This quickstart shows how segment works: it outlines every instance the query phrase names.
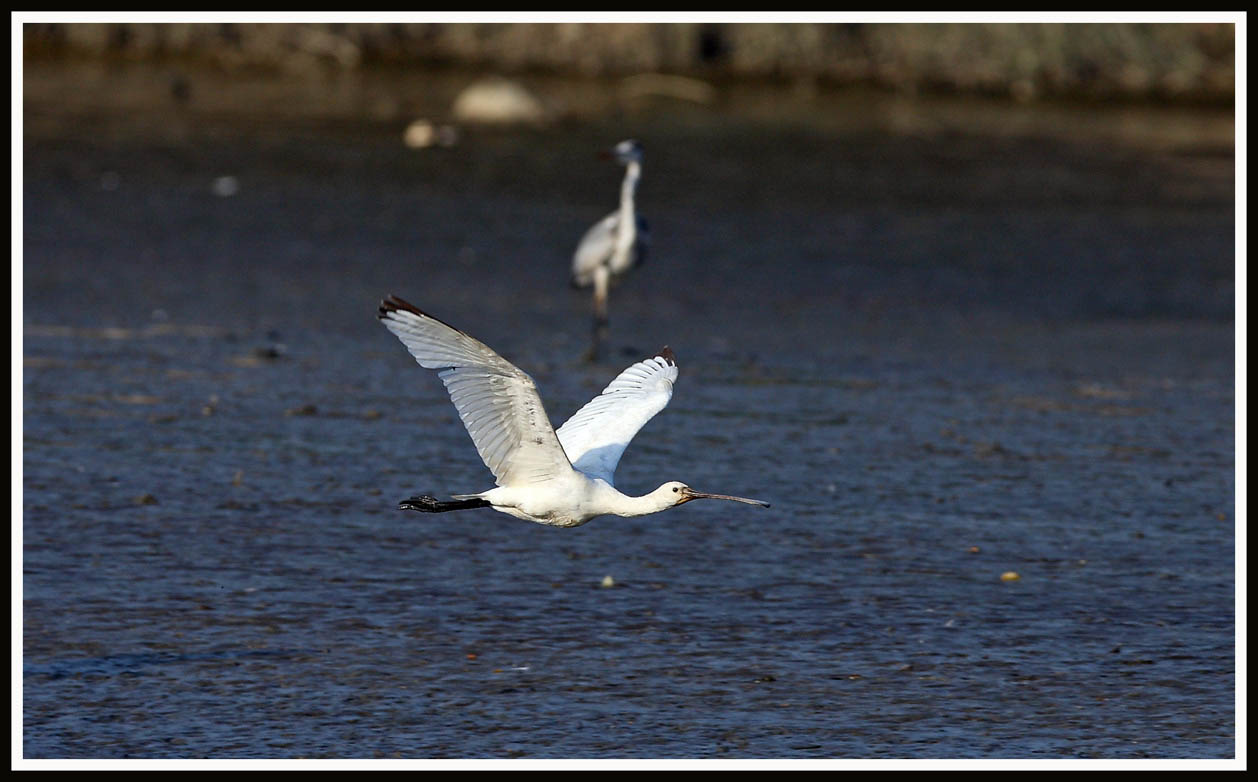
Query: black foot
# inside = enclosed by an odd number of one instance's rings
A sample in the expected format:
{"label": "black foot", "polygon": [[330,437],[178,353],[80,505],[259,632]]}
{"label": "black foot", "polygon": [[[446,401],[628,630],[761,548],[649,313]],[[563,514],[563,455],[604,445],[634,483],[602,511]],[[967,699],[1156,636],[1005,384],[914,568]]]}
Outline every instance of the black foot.
{"label": "black foot", "polygon": [[485,500],[477,498],[464,500],[440,501],[429,495],[421,495],[402,500],[397,507],[402,510],[412,510],[420,512],[435,513],[474,508],[489,507],[490,503]]}
{"label": "black foot", "polygon": [[413,510],[423,512],[436,512],[436,507],[441,503],[433,497],[426,494],[422,496],[416,496],[403,500],[399,503],[398,508],[402,510]]}

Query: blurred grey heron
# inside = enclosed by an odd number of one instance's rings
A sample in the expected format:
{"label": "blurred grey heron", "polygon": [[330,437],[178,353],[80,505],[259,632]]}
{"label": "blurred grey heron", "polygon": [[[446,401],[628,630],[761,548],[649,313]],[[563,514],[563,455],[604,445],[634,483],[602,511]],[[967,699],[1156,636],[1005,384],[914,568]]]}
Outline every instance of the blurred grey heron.
{"label": "blurred grey heron", "polygon": [[636,213],[634,197],[642,171],[643,152],[640,143],[633,139],[620,142],[611,151],[611,156],[627,169],[622,183],[619,208],[590,227],[580,241],[573,257],[571,282],[577,288],[593,287],[593,340],[589,358],[594,361],[606,336],[608,323],[607,304],[608,292],[612,281],[644,261],[649,238],[646,220]]}
{"label": "blurred grey heron", "polygon": [[442,501],[426,494],[401,501],[398,508],[432,513],[486,507],[523,519],[551,526],[576,527],[602,515],[639,516],[658,512],[695,499],[723,499],[768,507],[767,501],[695,491],[682,482],[670,481],[644,496],[625,496],[613,486],[613,474],[626,447],[641,428],[669,403],[678,371],[673,351],[666,347],[653,356],[630,366],[557,430],[553,429],[531,377],[472,337],[436,319],[393,295],[380,303],[378,317],[396,335],[420,365],[439,374],[484,463],[495,476],[497,487],[480,493],[453,495],[453,501]]}

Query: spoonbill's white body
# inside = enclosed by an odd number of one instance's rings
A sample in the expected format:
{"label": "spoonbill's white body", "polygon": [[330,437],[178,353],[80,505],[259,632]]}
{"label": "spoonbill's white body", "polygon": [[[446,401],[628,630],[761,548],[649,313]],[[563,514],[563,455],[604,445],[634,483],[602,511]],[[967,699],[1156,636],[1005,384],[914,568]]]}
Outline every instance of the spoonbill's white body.
{"label": "spoonbill's white body", "polygon": [[638,516],[654,513],[694,499],[724,499],[768,507],[763,501],[696,491],[674,480],[641,497],[626,496],[613,486],[613,474],[625,448],[640,429],[669,402],[678,373],[674,354],[666,347],[655,356],[630,366],[556,431],[550,423],[532,378],[476,339],[432,317],[393,295],[380,303],[379,318],[393,332],[422,367],[437,370],[483,461],[496,478],[497,487],[477,494],[453,495],[454,501],[440,501],[426,494],[402,501],[398,508],[427,512],[441,512],[486,506],[525,520],[561,527],[575,527],[601,515]]}
{"label": "spoonbill's white body", "polygon": [[641,146],[636,140],[625,140],[616,145],[610,155],[626,169],[621,191],[619,208],[596,223],[583,235],[574,254],[571,281],[576,288],[593,287],[594,332],[590,358],[596,357],[599,346],[605,338],[608,323],[607,302],[609,288],[613,281],[644,261],[649,238],[646,221],[635,210],[635,193],[641,176],[643,155]]}

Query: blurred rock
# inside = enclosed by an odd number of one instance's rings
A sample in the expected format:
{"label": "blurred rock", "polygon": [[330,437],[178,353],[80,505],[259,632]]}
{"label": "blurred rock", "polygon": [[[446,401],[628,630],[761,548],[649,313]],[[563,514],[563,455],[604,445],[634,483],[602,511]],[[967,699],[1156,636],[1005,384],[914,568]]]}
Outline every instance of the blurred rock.
{"label": "blurred rock", "polygon": [[457,143],[458,135],[457,129],[449,125],[437,125],[428,120],[418,119],[409,124],[403,133],[403,141],[407,147],[418,149],[436,146],[450,147]]}
{"label": "blurred rock", "polygon": [[547,119],[547,113],[540,101],[525,88],[516,82],[503,78],[493,77],[473,83],[457,96],[452,107],[454,117],[463,122],[493,124],[541,123]]}

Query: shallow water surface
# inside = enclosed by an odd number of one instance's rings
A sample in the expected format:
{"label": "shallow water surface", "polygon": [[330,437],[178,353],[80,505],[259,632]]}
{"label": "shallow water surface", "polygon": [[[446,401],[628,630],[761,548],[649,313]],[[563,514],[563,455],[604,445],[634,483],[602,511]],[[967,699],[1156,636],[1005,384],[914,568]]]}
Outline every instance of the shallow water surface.
{"label": "shallow water surface", "polygon": [[[717,110],[646,111],[528,131],[466,131],[455,148],[409,151],[393,122],[184,112],[112,111],[85,102],[56,105],[28,94],[24,160],[23,423],[23,755],[28,758],[940,758],[1229,758],[1235,753],[1233,235],[1231,152],[1182,139],[1153,145],[1047,129],[1010,132],[959,127],[955,108],[905,132],[837,126],[819,96],[815,122]],[[601,518],[577,529],[542,528],[485,509],[429,517],[395,510],[401,497],[479,491],[492,484],[437,377],[418,367],[374,317],[378,299],[394,292],[487,342],[533,375],[557,424],[630,363],[669,343],[682,369],[673,400],[628,449],[616,477],[622,490],[642,494],[665,480],[772,501],[772,509],[703,501],[642,519]],[[587,364],[588,300],[566,287],[567,261],[583,228],[614,205],[619,172],[594,156],[599,146],[632,134],[648,149],[640,199],[656,240],[648,264],[613,291],[610,355]]]}

